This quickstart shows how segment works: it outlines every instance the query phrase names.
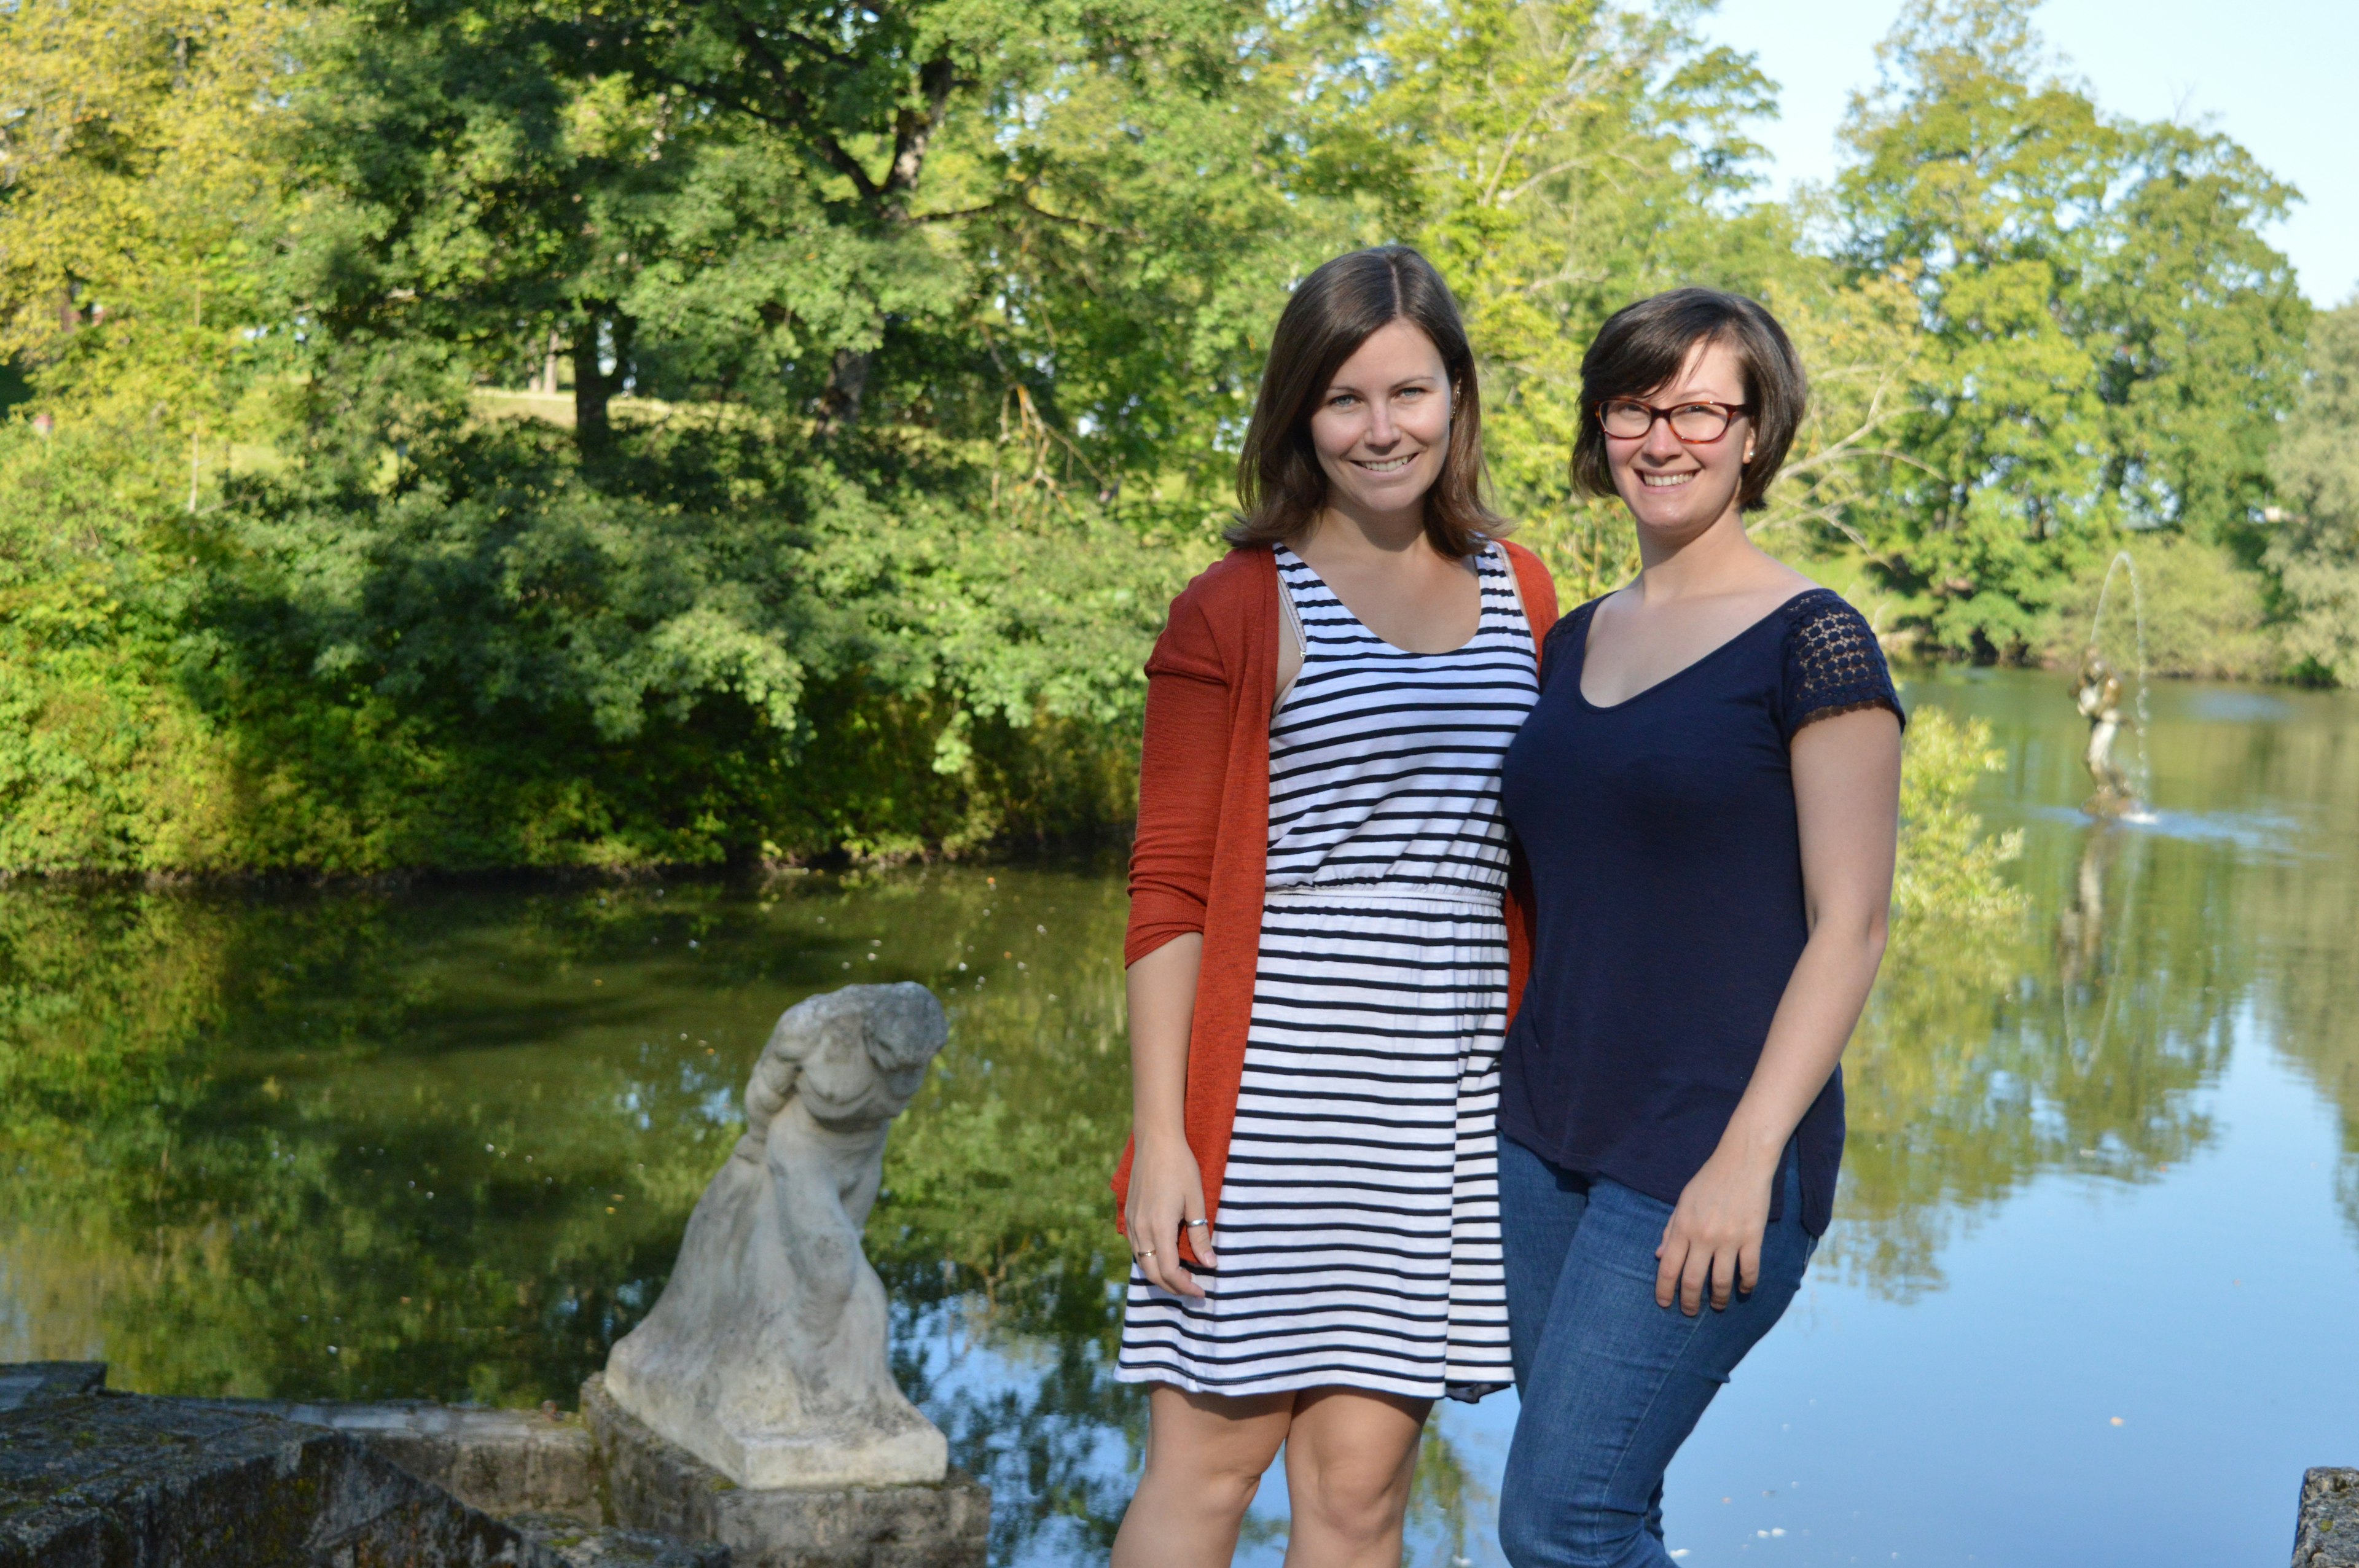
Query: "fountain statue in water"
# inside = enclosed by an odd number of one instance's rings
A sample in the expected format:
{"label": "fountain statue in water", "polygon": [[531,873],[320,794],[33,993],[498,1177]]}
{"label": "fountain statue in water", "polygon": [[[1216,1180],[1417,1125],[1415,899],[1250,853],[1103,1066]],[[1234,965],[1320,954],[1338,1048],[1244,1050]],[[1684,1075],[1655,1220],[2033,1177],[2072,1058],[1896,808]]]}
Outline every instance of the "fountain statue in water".
{"label": "fountain statue in water", "polygon": [[2083,760],[2096,790],[2084,807],[2092,815],[2109,817],[2128,815],[2138,804],[2128,773],[2112,753],[2124,723],[2122,678],[2093,648],[2084,658],[2076,687],[2076,706],[2092,725]]}
{"label": "fountain statue in water", "polygon": [[[2135,816],[2143,813],[2144,736],[2147,713],[2147,662],[2142,596],[2133,558],[2123,550],[2110,563],[2091,624],[2087,647],[2072,686],[2077,708],[2092,727],[2082,760],[2095,788],[2082,808],[2093,816],[2107,819]],[[2115,573],[2125,568],[2130,580],[2136,637],[2135,707],[2125,711],[2125,684],[2123,675],[2100,649],[2104,613]],[[2114,755],[2114,747],[2125,727],[2135,728],[2140,738],[2139,762],[2136,774]]]}

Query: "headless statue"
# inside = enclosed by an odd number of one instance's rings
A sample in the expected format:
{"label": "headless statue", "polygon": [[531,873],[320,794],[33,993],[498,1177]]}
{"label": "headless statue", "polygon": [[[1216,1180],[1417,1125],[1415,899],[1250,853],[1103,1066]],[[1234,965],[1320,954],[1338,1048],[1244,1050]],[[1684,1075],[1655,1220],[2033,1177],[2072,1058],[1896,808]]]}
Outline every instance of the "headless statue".
{"label": "headless statue", "polygon": [[779,1019],[745,1090],[746,1131],[690,1215],[675,1270],[649,1316],[613,1348],[605,1375],[610,1396],[625,1410],[746,1487],[829,1487],[941,1481],[948,1466],[946,1439],[901,1393],[888,1370],[886,1292],[861,1249],[861,1231],[878,1190],[887,1126],[915,1094],[947,1034],[942,1008],[923,986],[857,985],[803,1001]]}
{"label": "headless statue", "polygon": [[2100,816],[2120,816],[2134,808],[2135,796],[2128,776],[2113,755],[2113,747],[2125,722],[2122,710],[2123,687],[2120,677],[2102,656],[2092,651],[2084,660],[2076,686],[2076,706],[2092,725],[2083,761],[2096,789],[2083,808]]}

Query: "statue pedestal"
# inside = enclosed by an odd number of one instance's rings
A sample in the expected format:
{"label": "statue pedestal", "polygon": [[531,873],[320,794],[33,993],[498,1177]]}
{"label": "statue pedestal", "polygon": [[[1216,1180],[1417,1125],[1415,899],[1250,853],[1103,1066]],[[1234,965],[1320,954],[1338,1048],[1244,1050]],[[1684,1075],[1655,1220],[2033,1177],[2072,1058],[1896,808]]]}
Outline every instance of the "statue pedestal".
{"label": "statue pedestal", "polygon": [[2302,1487],[2297,1539],[2292,1561],[2296,1568],[2359,1568],[2359,1468],[2312,1468],[2306,1473]]}
{"label": "statue pedestal", "polygon": [[721,1542],[730,1548],[733,1568],[984,1568],[989,1519],[988,1489],[955,1468],[940,1483],[834,1487],[742,1487],[685,1449],[663,1438],[610,1398],[601,1373],[583,1384],[581,1412],[603,1471],[615,1522],[687,1541]]}

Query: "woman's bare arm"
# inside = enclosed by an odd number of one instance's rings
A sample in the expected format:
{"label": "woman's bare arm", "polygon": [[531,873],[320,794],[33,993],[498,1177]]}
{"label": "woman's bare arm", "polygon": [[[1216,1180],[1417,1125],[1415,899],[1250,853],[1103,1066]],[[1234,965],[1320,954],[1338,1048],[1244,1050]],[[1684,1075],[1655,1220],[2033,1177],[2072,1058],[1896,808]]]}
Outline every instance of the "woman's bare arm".
{"label": "woman's bare arm", "polygon": [[1707,1290],[1715,1307],[1725,1307],[1733,1289],[1754,1288],[1778,1162],[1796,1128],[1833,1073],[1874,982],[1886,943],[1897,838],[1901,746],[1897,721],[1890,712],[1877,708],[1834,716],[1807,725],[1794,735],[1790,750],[1810,935],[1772,1021],[1759,1062],[1715,1152],[1684,1190],[1658,1249],[1658,1303],[1697,1313]]}
{"label": "woman's bare arm", "polygon": [[[1190,1033],[1203,945],[1201,934],[1183,934],[1144,955],[1125,971],[1134,1087],[1134,1151],[1125,1222],[1130,1243],[1148,1281],[1176,1293],[1199,1297],[1204,1293],[1180,1264],[1178,1245],[1182,1223],[1207,1217],[1200,1167],[1186,1140],[1184,1109]],[[1208,1266],[1214,1262],[1211,1227],[1205,1225],[1191,1232],[1196,1255]]]}

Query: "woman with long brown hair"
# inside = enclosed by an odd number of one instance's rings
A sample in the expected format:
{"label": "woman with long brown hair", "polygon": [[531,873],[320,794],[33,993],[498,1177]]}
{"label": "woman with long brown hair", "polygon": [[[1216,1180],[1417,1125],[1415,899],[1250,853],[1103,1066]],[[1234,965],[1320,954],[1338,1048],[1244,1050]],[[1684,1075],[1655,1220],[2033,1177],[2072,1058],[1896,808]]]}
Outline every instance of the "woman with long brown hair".
{"label": "woman with long brown hair", "polygon": [[1537,648],[1557,612],[1548,574],[1483,504],[1479,400],[1473,356],[1446,286],[1417,253],[1394,245],[1338,257],[1304,280],[1281,315],[1242,456],[1234,547],[1178,598],[1152,657],[1126,953],[1135,1100],[1134,1141],[1115,1182],[1134,1259],[1116,1376],[1152,1386],[1146,1471],[1113,1551],[1117,1568],[1227,1564],[1260,1476],[1285,1446],[1294,1568],[1397,1563],[1418,1437],[1435,1397],[1477,1398],[1510,1381],[1493,1143],[1497,1055],[1524,955],[1506,899],[1510,859],[1499,800],[1500,762],[1538,691]]}

